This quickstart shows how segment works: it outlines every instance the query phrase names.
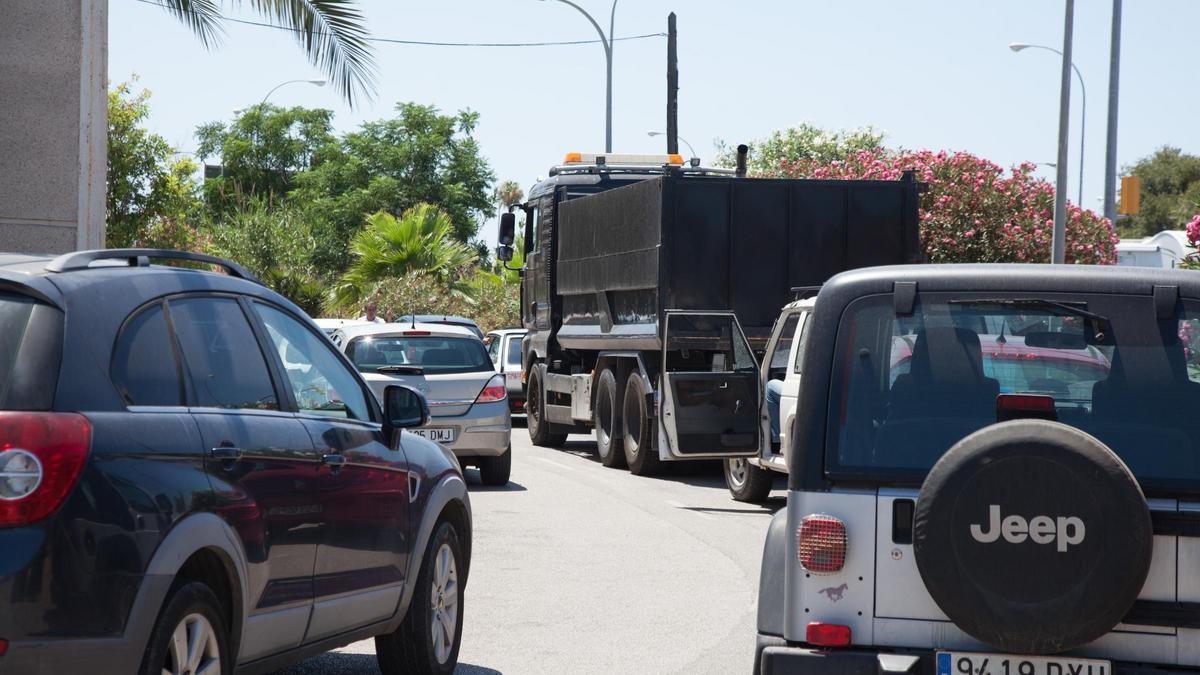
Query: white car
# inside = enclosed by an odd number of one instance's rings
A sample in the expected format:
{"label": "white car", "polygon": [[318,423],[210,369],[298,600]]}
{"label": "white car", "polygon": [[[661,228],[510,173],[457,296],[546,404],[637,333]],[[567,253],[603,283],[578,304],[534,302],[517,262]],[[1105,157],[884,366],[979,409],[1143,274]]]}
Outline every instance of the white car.
{"label": "white car", "polygon": [[523,329],[500,329],[488,333],[484,339],[490,357],[497,371],[504,376],[508,393],[510,411],[514,414],[525,414],[525,397],[522,361],[522,341],[527,332]]}
{"label": "white car", "polygon": [[357,325],[367,323],[362,321],[352,319],[332,318],[315,318],[314,321],[317,325],[325,334],[330,336],[338,329],[345,326]]}
{"label": "white car", "polygon": [[452,451],[463,465],[478,466],[484,485],[501,486],[508,482],[511,470],[511,426],[505,382],[502,375],[497,374],[482,341],[469,328],[440,324],[417,323],[370,324],[366,323],[344,326],[336,330],[330,339],[354,364],[378,398],[388,385],[401,383],[415,388],[428,398],[431,416],[427,425],[409,430],[441,444]]}

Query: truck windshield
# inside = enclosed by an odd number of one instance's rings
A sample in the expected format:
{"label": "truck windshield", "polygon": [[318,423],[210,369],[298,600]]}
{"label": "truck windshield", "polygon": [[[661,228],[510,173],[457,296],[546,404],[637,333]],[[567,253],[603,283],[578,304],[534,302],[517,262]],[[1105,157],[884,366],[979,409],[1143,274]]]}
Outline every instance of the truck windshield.
{"label": "truck windshield", "polygon": [[[1185,301],[1177,319],[1157,322],[1150,298],[1129,296],[1053,297],[1043,308],[1028,302],[1016,304],[924,293],[912,316],[896,316],[891,295],[862,298],[852,303],[842,317],[832,375],[827,445],[827,468],[831,474],[922,477],[939,457],[961,438],[1002,418],[999,410],[1017,399],[1003,395],[1030,394],[1053,401],[1053,418],[1094,435],[1119,455],[1145,485],[1200,490],[1200,437],[1189,415],[1200,403],[1200,303]],[[1069,302],[1112,319],[1111,333],[1098,339],[1085,317],[1063,312],[1052,302]]]}
{"label": "truck windshield", "polygon": [[493,371],[494,367],[482,342],[473,338],[425,336],[420,337],[379,335],[357,338],[348,344],[346,354],[360,371],[370,372],[391,366],[417,366],[425,375]]}

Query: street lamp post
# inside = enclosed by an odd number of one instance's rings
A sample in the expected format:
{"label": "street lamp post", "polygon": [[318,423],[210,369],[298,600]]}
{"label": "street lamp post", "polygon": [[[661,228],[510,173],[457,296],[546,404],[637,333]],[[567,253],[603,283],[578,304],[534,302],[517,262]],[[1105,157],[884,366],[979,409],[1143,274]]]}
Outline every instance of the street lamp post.
{"label": "street lamp post", "polygon": [[260,105],[265,104],[270,96],[278,89],[284,86],[295,83],[308,83],[322,88],[326,84],[326,80],[322,79],[297,79],[283,82],[270,89],[260,103]]}
{"label": "street lamp post", "polygon": [[610,24],[607,36],[601,27],[590,14],[581,7],[570,0],[556,0],[572,7],[584,15],[599,34],[601,43],[604,49],[606,61],[606,104],[605,153],[612,153],[612,97],[613,35],[615,23],[615,11],[618,0],[614,0],[610,12]]}
{"label": "street lamp post", "polygon": [[[1082,207],[1083,172],[1084,168],[1084,144],[1086,128],[1086,90],[1082,76],[1078,69],[1072,61],[1070,65],[1078,79],[1081,89],[1081,138],[1079,168],[1079,182],[1077,204]],[[1055,53],[1061,57],[1063,53],[1059,50],[1048,46],[1019,43],[1012,43],[1008,46],[1012,51],[1019,52],[1027,48],[1042,49]]]}
{"label": "street lamp post", "polygon": [[[693,146],[685,139],[677,135],[678,140],[682,141],[689,148],[692,158],[699,158]],[[646,133],[650,138],[666,134],[663,131],[651,130]]]}

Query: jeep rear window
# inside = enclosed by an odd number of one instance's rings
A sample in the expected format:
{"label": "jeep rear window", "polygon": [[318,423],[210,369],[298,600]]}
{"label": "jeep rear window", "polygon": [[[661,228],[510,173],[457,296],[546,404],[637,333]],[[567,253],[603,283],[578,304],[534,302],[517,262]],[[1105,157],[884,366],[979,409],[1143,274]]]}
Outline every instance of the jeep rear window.
{"label": "jeep rear window", "polygon": [[1156,321],[1152,298],[1141,296],[1020,294],[1021,302],[1037,297],[1102,315],[1112,322],[1101,337],[1095,323],[1052,307],[1012,306],[1002,297],[922,293],[913,315],[896,316],[892,295],[864,297],[852,303],[841,318],[832,372],[826,450],[828,474],[893,482],[919,481],[942,454],[963,437],[998,420],[1000,395],[1031,394],[1052,399],[1056,420],[1093,434],[1121,457],[1145,486],[1200,491],[1200,433],[1190,419],[1200,402],[1200,303],[1185,301],[1177,318]]}
{"label": "jeep rear window", "polygon": [[18,353],[26,332],[36,301],[17,294],[0,293],[0,409],[4,409],[9,387],[18,365],[17,361]]}

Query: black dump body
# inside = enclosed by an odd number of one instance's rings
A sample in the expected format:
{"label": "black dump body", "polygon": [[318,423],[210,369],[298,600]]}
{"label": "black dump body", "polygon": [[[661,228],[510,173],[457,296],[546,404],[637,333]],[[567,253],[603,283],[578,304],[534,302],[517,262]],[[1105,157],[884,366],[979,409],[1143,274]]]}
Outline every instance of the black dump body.
{"label": "black dump body", "polygon": [[556,293],[561,297],[562,317],[556,340],[564,349],[659,349],[664,312],[669,309],[734,311],[749,339],[758,347],[763,346],[782,307],[795,298],[792,288],[820,285],[836,273],[858,267],[923,262],[918,230],[919,184],[907,176],[901,181],[844,181],[742,178],[705,176],[662,176],[560,203],[557,230]]}

